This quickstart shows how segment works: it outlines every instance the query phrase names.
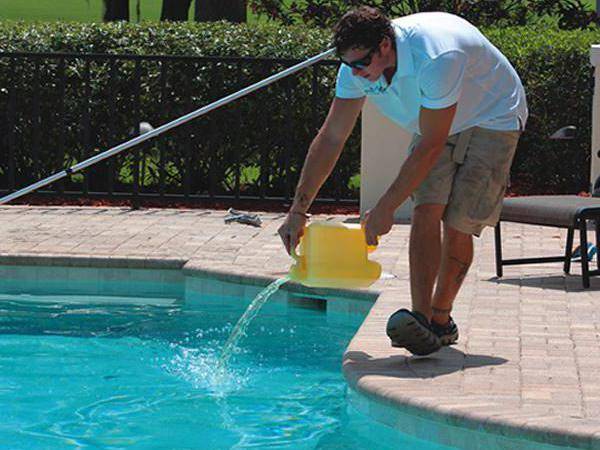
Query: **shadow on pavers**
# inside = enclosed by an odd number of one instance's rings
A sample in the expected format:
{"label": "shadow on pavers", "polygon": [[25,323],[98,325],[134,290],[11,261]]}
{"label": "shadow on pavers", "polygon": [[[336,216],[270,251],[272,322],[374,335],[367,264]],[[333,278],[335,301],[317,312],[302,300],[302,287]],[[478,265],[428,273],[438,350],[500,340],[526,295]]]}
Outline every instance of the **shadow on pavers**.
{"label": "shadow on pavers", "polygon": [[473,368],[502,365],[508,362],[506,358],[475,354],[468,354],[451,347],[445,347],[438,351],[425,357],[398,355],[394,355],[383,358],[374,358],[367,353],[360,351],[349,351],[344,356],[344,370],[352,371],[354,376],[375,375],[402,378],[431,378]]}
{"label": "shadow on pavers", "polygon": [[499,284],[506,284],[527,287],[531,287],[545,289],[560,290],[570,292],[589,292],[600,291],[600,277],[596,276],[590,277],[590,288],[584,289],[582,285],[582,280],[580,275],[543,275],[539,276],[501,277],[503,278],[493,277],[486,280]]}

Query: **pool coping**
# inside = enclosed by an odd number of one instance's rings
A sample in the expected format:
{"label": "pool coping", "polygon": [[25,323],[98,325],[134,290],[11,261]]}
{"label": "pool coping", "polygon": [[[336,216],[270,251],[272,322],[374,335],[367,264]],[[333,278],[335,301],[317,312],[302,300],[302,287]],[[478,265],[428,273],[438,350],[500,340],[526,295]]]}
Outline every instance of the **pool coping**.
{"label": "pool coping", "polygon": [[[485,445],[492,445],[496,439],[514,439],[520,442],[526,440],[533,445],[545,445],[600,450],[600,420],[571,418],[525,410],[514,405],[506,406],[505,399],[497,396],[474,395],[468,396],[471,401],[450,401],[438,397],[432,384],[428,384],[422,391],[409,393],[400,385],[395,386],[397,378],[395,374],[406,369],[405,364],[412,358],[398,355],[396,364],[377,367],[377,361],[363,355],[375,354],[374,349],[389,348],[389,342],[382,331],[391,307],[397,308],[398,291],[383,285],[380,290],[318,289],[309,288],[289,281],[283,290],[315,295],[343,297],[373,301],[373,306],[343,355],[343,373],[351,389],[367,401],[361,410],[375,419],[397,429],[401,415],[408,414],[416,420],[423,420],[451,428],[466,431],[467,435],[458,438],[442,430],[437,430],[435,442],[444,445],[462,445],[461,448],[480,448],[483,438],[473,440],[475,436],[483,434]],[[208,262],[196,259],[165,257],[121,257],[46,253],[16,254],[0,253],[0,265],[17,265],[149,269],[178,269],[188,276],[208,277],[227,282],[262,286],[276,279],[274,275],[249,275],[247,270],[231,266],[226,269],[216,268]],[[424,438],[431,438],[431,432],[414,426],[411,434]],[[432,381],[437,376],[433,373],[428,381]]]}
{"label": "pool coping", "polygon": [[[368,410],[370,414],[391,426],[396,426],[403,421],[393,414],[385,416],[386,406],[392,406],[399,412],[452,427],[471,431],[476,434],[456,437],[438,430],[436,442],[461,448],[520,448],[519,441],[525,449],[530,442],[536,449],[549,446],[600,450],[600,421],[592,419],[568,418],[557,414],[551,417],[546,413],[506,404],[508,396],[480,395],[463,396],[460,402],[455,399],[443,398],[443,393],[434,389],[433,381],[440,373],[444,373],[444,351],[448,356],[453,350],[449,348],[440,350],[441,363],[437,365],[438,374],[432,373],[429,385],[416,392],[408,392],[396,383],[398,372],[410,373],[410,362],[428,361],[417,357],[398,357],[398,363],[394,366],[388,363],[367,358],[363,355],[373,354],[373,336],[377,336],[384,327],[391,308],[397,309],[397,293],[382,291],[369,314],[345,351],[343,365],[344,374],[350,386],[371,400]],[[518,441],[509,447],[496,445],[495,437]],[[412,433],[423,438],[431,435],[431,430],[420,430],[416,426]],[[485,432],[484,437],[478,435],[477,444],[470,443],[468,439]],[[448,369],[458,369],[450,359]],[[375,363],[379,363],[379,368],[372,370]]]}

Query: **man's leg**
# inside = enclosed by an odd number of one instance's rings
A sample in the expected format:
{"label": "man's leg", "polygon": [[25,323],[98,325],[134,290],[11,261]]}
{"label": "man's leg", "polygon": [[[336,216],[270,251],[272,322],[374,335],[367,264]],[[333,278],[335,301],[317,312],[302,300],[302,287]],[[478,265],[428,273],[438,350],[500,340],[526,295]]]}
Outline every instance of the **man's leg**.
{"label": "man's leg", "polygon": [[[446,209],[457,166],[451,157],[458,135],[448,138],[448,143],[427,177],[412,195],[416,205],[413,211],[409,250],[410,276],[412,304],[412,311],[402,308],[391,315],[387,322],[386,331],[391,341],[392,346],[404,348],[416,355],[427,355],[439,350],[444,343],[437,333],[432,329],[431,322],[432,311],[431,306],[434,285],[439,272],[442,251],[441,236],[441,221]],[[419,142],[417,137],[413,142]]]}
{"label": "man's leg", "polygon": [[[434,310],[450,310],[471,264],[473,257],[473,234],[479,235],[485,226],[494,226],[499,219],[503,197],[510,168],[520,134],[518,131],[496,131],[475,127],[471,132],[464,160],[457,170],[452,186],[452,192],[444,215],[444,235],[440,270],[432,303]],[[433,316],[434,322],[444,326],[448,322],[449,311],[441,311]]]}
{"label": "man's leg", "polygon": [[414,208],[413,213],[409,249],[410,279],[411,285],[412,309],[421,313],[431,320],[432,314],[432,296],[434,284],[438,274],[442,252],[441,245],[441,221],[446,205],[436,204],[423,204]]}
{"label": "man's leg", "polygon": [[472,235],[463,233],[447,225],[444,225],[444,235],[442,247],[442,252],[441,263],[435,291],[432,301],[433,316],[433,320],[439,324],[443,325],[448,322],[453,303],[467,273],[473,259],[473,240]]}

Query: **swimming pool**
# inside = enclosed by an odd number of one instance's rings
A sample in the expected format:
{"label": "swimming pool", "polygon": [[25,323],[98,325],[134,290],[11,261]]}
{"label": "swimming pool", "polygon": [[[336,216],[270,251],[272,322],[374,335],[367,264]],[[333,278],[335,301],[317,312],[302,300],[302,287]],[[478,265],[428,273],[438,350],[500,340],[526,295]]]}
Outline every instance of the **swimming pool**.
{"label": "swimming pool", "polygon": [[348,401],[347,387],[340,369],[342,353],[370,307],[365,300],[341,299],[318,299],[286,294],[273,298],[254,319],[225,372],[215,371],[221,348],[233,326],[259,288],[239,285],[226,292],[217,282],[203,281],[204,289],[195,289],[197,282],[178,271],[4,267],[0,287],[0,402],[4,420],[0,422],[0,446],[7,448],[149,448],[188,449],[263,448],[381,449],[390,448],[435,449],[447,448],[412,438],[378,423],[354,410]]}

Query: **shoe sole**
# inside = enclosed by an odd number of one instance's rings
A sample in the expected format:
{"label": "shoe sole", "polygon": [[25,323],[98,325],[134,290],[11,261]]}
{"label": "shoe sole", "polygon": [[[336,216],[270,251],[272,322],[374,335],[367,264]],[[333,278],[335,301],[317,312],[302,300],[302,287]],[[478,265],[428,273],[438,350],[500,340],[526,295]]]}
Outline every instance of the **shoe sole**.
{"label": "shoe sole", "polygon": [[414,317],[407,313],[399,313],[389,318],[386,331],[389,338],[391,339],[393,347],[405,348],[412,353],[419,356],[427,355],[439,350],[442,346],[441,340],[430,330],[423,325]]}

